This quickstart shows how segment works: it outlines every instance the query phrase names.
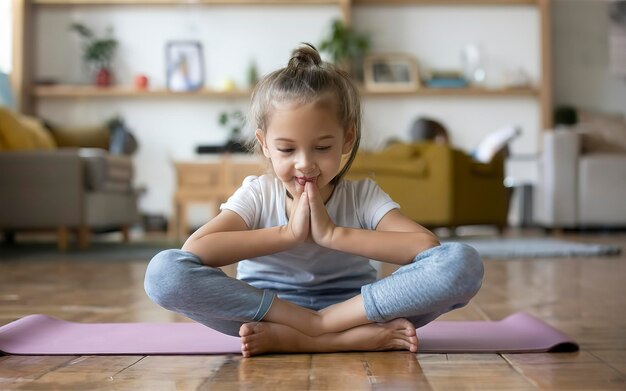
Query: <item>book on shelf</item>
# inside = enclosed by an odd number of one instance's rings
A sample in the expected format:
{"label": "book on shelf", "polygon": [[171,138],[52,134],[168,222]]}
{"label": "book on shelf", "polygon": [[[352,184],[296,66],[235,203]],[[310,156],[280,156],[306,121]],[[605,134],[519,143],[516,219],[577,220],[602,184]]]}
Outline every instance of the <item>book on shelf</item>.
{"label": "book on shelf", "polygon": [[449,77],[451,78],[434,78],[428,79],[425,83],[427,87],[432,88],[464,88],[468,86],[467,80],[463,78]]}

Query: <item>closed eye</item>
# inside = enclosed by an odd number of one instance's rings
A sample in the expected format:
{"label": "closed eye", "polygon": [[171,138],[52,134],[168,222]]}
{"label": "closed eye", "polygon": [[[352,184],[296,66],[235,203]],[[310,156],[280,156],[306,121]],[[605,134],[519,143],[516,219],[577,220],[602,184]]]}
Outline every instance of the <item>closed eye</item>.
{"label": "closed eye", "polygon": [[316,150],[321,151],[325,151],[330,149],[332,147],[330,146],[319,146],[321,147],[316,147]]}

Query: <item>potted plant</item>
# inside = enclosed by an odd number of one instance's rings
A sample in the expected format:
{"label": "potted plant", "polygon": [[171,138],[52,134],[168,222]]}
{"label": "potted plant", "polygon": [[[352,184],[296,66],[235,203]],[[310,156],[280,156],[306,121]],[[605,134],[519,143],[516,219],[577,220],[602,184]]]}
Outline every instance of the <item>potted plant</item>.
{"label": "potted plant", "polygon": [[113,77],[111,67],[111,62],[115,53],[118,43],[116,39],[112,37],[112,28],[108,29],[105,37],[101,38],[96,37],[93,31],[84,25],[79,23],[75,23],[71,25],[71,30],[79,34],[83,40],[83,59],[95,72],[95,84],[102,87],[110,86],[113,81]]}
{"label": "potted plant", "polygon": [[357,77],[361,81],[363,77],[362,62],[363,58],[370,48],[370,40],[368,36],[364,34],[359,34],[346,25],[341,20],[337,19],[332,22],[330,34],[322,40],[319,46],[320,51],[328,54],[334,64]]}
{"label": "potted plant", "polygon": [[224,111],[220,113],[218,121],[221,126],[227,128],[230,132],[229,138],[224,148],[226,152],[248,152],[241,134],[245,124],[245,117],[242,111],[237,109],[230,112]]}

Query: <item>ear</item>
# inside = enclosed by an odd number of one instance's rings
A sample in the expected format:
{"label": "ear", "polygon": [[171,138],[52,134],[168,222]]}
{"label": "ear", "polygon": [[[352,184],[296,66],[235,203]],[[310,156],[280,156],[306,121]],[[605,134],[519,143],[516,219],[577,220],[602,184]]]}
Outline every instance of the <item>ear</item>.
{"label": "ear", "polygon": [[342,147],[342,154],[348,154],[351,150],[354,144],[356,132],[354,126],[353,126],[345,132],[344,141],[344,143]]}
{"label": "ear", "polygon": [[270,158],[269,148],[267,146],[264,133],[259,129],[258,128],[255,132],[255,136],[257,140],[261,146],[261,148],[265,157]]}

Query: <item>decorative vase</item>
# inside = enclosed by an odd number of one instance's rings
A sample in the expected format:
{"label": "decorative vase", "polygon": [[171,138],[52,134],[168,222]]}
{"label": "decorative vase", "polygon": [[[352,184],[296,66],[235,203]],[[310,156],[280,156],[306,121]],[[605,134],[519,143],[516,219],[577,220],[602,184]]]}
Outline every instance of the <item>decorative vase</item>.
{"label": "decorative vase", "polygon": [[95,76],[95,82],[96,86],[101,87],[107,87],[111,85],[112,83],[112,72],[107,68],[100,68],[97,72]]}

